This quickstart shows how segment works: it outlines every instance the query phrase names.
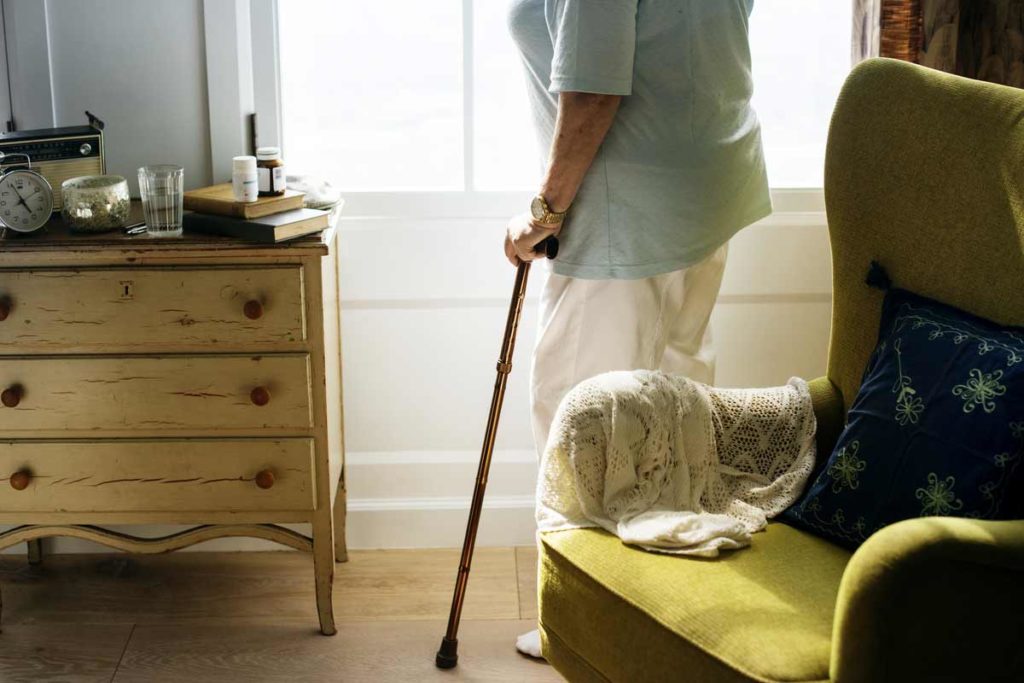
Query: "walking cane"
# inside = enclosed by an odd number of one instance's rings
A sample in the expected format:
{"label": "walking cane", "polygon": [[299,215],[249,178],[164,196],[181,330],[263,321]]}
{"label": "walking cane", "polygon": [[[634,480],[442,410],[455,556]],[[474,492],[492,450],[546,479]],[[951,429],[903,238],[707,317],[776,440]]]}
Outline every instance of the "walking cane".
{"label": "walking cane", "polygon": [[[446,634],[436,655],[435,663],[439,669],[453,669],[458,663],[458,642],[457,635],[480,518],[481,512],[507,380],[512,366],[512,359],[531,263],[523,260],[518,266],[500,354],[497,366],[497,373],[467,525]],[[554,259],[558,251],[558,238],[550,237],[538,244],[535,250],[550,259]]]}

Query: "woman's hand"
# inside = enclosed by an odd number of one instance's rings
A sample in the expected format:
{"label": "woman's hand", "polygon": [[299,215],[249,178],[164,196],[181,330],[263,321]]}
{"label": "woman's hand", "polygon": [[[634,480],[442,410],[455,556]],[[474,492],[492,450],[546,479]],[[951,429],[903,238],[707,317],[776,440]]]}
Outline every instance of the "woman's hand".
{"label": "woman's hand", "polygon": [[524,213],[513,217],[509,222],[505,238],[504,248],[506,257],[513,266],[517,266],[522,262],[544,257],[544,253],[538,253],[534,251],[537,245],[550,236],[557,235],[561,228],[562,224],[550,225],[538,223],[532,218],[531,213]]}

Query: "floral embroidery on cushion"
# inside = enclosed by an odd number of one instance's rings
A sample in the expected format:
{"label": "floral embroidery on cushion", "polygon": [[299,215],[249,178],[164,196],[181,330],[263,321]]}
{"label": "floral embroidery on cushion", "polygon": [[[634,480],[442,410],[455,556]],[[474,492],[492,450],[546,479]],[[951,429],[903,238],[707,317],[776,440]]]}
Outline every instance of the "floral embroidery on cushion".
{"label": "floral embroidery on cushion", "polygon": [[1007,390],[1000,382],[1003,376],[1003,371],[999,370],[989,373],[984,373],[976,368],[969,371],[969,379],[963,384],[957,384],[951,392],[964,400],[963,412],[972,413],[979,404],[986,413],[992,413],[997,408],[993,399],[1004,395]]}
{"label": "floral embroidery on cushion", "polygon": [[1008,327],[902,289],[889,289],[883,303],[878,342],[865,367],[859,391],[850,404],[842,434],[801,501],[782,514],[785,521],[847,547],[856,547],[870,534],[899,520],[940,515],[986,519],[1020,519],[1024,513],[1024,327]]}
{"label": "floral embroidery on cushion", "polygon": [[983,356],[993,351],[1000,351],[1004,353],[1007,367],[1011,367],[1024,361],[1020,349],[1024,344],[1024,335],[1008,331],[1002,331],[1005,338],[1011,340],[1014,345],[992,338],[985,332],[971,323],[961,320],[955,320],[946,316],[931,308],[926,308],[903,302],[894,321],[894,332],[902,331],[907,323],[912,323],[911,329],[915,330],[930,327],[929,340],[935,341],[949,335],[954,344],[959,345],[970,339],[978,340],[978,355]]}
{"label": "floral embroidery on cushion", "polygon": [[918,488],[915,492],[915,497],[923,502],[920,516],[941,515],[947,515],[951,512],[960,510],[963,506],[963,502],[954,494],[955,477],[949,476],[944,479],[939,479],[936,473],[932,472],[927,475],[928,484],[927,488]]}
{"label": "floral embroidery on cushion", "polygon": [[911,385],[912,379],[903,372],[902,361],[901,339],[897,338],[892,345],[896,357],[898,377],[892,388],[893,393],[897,393],[895,416],[896,421],[902,426],[909,424],[917,424],[924,409],[924,404],[921,398],[916,396],[916,391]]}
{"label": "floral embroidery on cushion", "polygon": [[858,474],[866,469],[866,461],[858,457],[860,445],[859,441],[854,441],[847,447],[843,447],[837,454],[834,462],[828,467],[827,474],[833,478],[832,488],[833,492],[838,493],[844,488],[855,489],[859,487]]}
{"label": "floral embroidery on cushion", "polygon": [[994,456],[993,463],[998,473],[998,479],[985,482],[978,487],[983,499],[987,505],[986,509],[973,512],[967,516],[984,519],[989,518],[1002,509],[1006,492],[1006,482],[1018,465],[1024,453],[1024,421],[1009,423],[1009,428],[1012,435],[1019,443],[1019,448],[1014,452],[1003,452]]}

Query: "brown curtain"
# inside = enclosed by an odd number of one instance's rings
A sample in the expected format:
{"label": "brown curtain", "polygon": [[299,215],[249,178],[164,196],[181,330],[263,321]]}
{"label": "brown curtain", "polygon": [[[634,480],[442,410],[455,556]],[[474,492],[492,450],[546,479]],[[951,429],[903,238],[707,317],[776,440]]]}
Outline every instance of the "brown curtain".
{"label": "brown curtain", "polygon": [[854,0],[854,62],[873,56],[897,58],[972,78],[1024,88],[1024,0]]}
{"label": "brown curtain", "polygon": [[927,0],[854,0],[854,25],[853,54],[855,63],[870,57],[883,56],[917,63],[922,43],[922,2]]}

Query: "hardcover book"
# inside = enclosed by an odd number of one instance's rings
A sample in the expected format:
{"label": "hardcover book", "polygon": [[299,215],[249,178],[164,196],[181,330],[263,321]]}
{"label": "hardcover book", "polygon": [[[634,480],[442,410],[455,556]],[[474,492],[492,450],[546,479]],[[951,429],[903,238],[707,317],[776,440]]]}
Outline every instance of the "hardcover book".
{"label": "hardcover book", "polygon": [[319,232],[327,228],[329,224],[329,212],[312,209],[301,208],[272,215],[249,220],[194,212],[184,214],[183,219],[183,229],[188,232],[195,232],[230,236],[257,243],[276,243]]}
{"label": "hardcover book", "polygon": [[185,192],[183,206],[185,210],[248,219],[253,219],[301,208],[303,207],[304,193],[288,189],[282,196],[261,196],[254,202],[235,202],[231,183],[224,183]]}

